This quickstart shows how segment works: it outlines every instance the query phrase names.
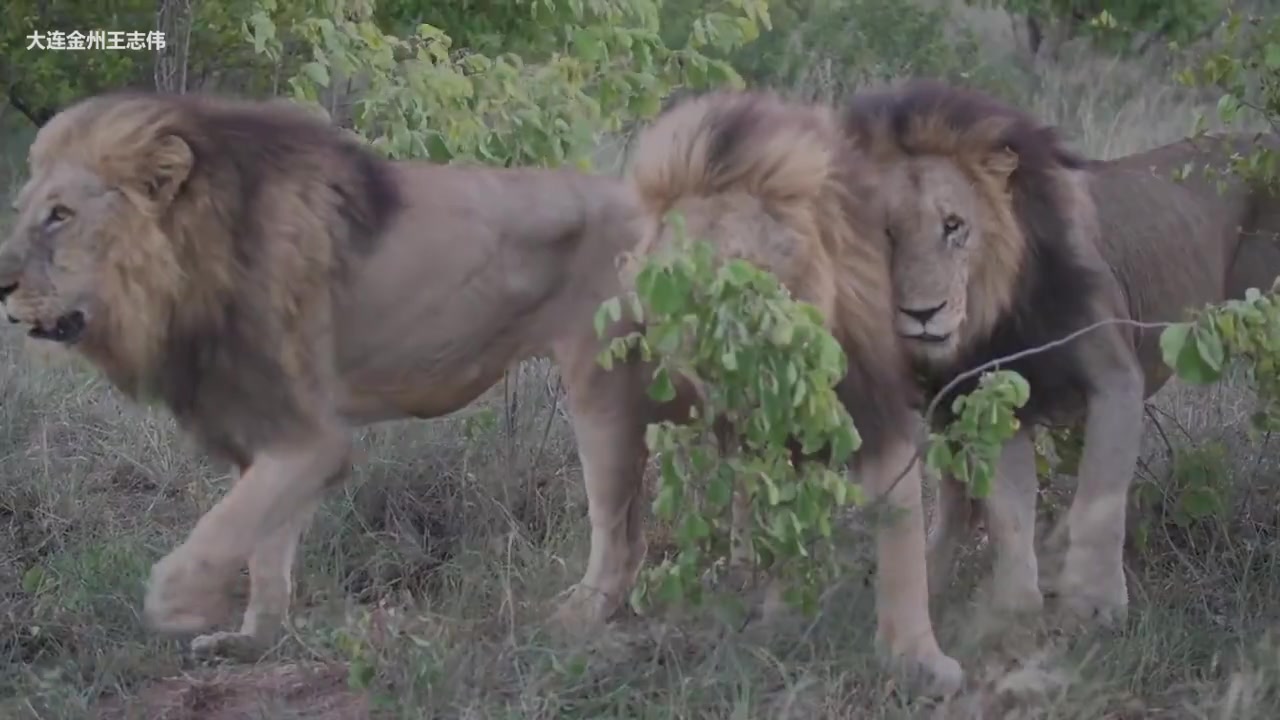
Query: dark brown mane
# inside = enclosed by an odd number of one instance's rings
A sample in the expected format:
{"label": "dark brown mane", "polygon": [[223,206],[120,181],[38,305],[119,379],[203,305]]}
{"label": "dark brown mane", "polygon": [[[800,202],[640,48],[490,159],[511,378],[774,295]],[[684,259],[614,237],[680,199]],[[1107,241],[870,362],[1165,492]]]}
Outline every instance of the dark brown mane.
{"label": "dark brown mane", "polygon": [[[1013,300],[984,337],[974,339],[954,363],[953,374],[1024,349],[1057,340],[1089,324],[1094,316],[1098,293],[1104,282],[1079,256],[1073,236],[1081,209],[1073,198],[1070,171],[1088,169],[1090,162],[1065,147],[1054,127],[1043,124],[1024,112],[983,93],[931,80],[918,80],[887,90],[856,95],[845,108],[845,127],[853,141],[879,159],[928,155],[948,157],[973,174],[984,156],[1006,150],[1017,155],[1017,167],[1009,177],[1008,199],[1019,227],[1021,266],[1009,269]],[[1076,355],[1077,342],[1007,365],[1023,374],[1032,385],[1032,399],[1022,415],[1026,419],[1041,416],[1062,398],[1088,390],[1089,382]],[[951,377],[933,377],[930,390],[938,390]],[[966,382],[956,392],[970,392],[975,382]],[[943,400],[938,406],[949,409],[951,400]]]}
{"label": "dark brown mane", "polygon": [[[847,106],[845,117],[846,127],[857,136],[872,136],[871,124],[886,121],[892,132],[888,135],[875,134],[877,138],[887,137],[896,142],[899,151],[907,155],[937,153],[953,150],[973,151],[976,140],[991,149],[1007,148],[1018,155],[1020,169],[1036,175],[1060,169],[1079,169],[1087,166],[1089,161],[1065,146],[1056,127],[1045,124],[1026,112],[984,93],[930,79],[913,80],[893,89],[856,94]],[[966,143],[962,148],[946,147],[950,144],[944,137],[917,132],[912,126],[923,119],[948,127],[952,136]]]}

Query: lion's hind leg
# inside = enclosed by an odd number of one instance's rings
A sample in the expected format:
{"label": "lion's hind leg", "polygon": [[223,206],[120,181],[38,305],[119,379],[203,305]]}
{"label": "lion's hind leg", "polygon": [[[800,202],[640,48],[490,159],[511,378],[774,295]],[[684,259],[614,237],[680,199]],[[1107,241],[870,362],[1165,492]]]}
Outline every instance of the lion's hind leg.
{"label": "lion's hind leg", "polygon": [[1095,387],[1089,398],[1083,450],[1075,495],[1065,519],[1052,531],[1047,544],[1060,549],[1064,535],[1068,546],[1054,589],[1070,619],[1111,623],[1126,616],[1128,598],[1123,563],[1127,493],[1137,467],[1143,423],[1144,376],[1132,353],[1111,327],[1110,332],[1091,338],[1088,357]]}

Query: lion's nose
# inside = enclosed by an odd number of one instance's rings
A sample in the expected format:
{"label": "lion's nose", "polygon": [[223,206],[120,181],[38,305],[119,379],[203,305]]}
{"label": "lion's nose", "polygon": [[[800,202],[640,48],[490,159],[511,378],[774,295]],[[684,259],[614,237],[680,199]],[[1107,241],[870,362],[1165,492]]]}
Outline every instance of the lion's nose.
{"label": "lion's nose", "polygon": [[4,302],[10,294],[11,295],[17,289],[18,285],[16,282],[8,285],[0,285],[0,302]]}
{"label": "lion's nose", "polygon": [[916,320],[922,324],[926,324],[940,311],[948,304],[945,301],[935,306],[927,308],[912,309],[903,307],[898,308],[901,312]]}

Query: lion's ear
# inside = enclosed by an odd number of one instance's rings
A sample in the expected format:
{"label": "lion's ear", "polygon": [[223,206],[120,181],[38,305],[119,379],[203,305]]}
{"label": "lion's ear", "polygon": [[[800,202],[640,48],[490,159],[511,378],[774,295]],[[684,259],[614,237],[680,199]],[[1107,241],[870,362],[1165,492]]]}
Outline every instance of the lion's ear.
{"label": "lion's ear", "polygon": [[983,162],[984,169],[1002,182],[1007,183],[1009,178],[1018,167],[1019,159],[1017,154],[1012,150],[1006,147],[987,155]]}
{"label": "lion's ear", "polygon": [[170,134],[160,138],[151,146],[145,166],[141,168],[142,178],[149,197],[163,206],[171,202],[189,176],[194,162],[194,155],[189,145],[179,136]]}

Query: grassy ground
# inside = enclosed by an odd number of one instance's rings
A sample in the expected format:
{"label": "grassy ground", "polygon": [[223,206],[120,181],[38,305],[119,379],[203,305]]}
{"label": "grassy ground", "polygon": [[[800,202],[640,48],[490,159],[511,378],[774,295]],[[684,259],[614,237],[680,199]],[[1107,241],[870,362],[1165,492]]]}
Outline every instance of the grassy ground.
{"label": "grassy ground", "polygon": [[[1244,433],[1248,396],[1233,386],[1194,391],[1171,385],[1157,398],[1141,482],[1207,482],[1229,490],[1230,513],[1182,527],[1164,518],[1170,503],[1157,502],[1140,520],[1148,540],[1130,556],[1131,617],[1118,630],[1068,635],[1036,623],[992,634],[971,591],[982,570],[977,552],[965,558],[962,582],[934,605],[940,640],[969,670],[969,687],[945,704],[903,701],[873,660],[871,566],[831,590],[819,618],[790,620],[771,633],[730,631],[708,614],[625,619],[588,645],[568,646],[546,634],[540,624],[556,594],[579,576],[586,556],[585,507],[574,448],[551,367],[528,363],[474,407],[444,420],[389,425],[362,434],[365,460],[352,483],[331,497],[306,542],[289,636],[256,668],[201,666],[184,655],[182,644],[145,633],[138,616],[146,573],[225,489],[226,474],[192,450],[165,415],[126,404],[91,374],[62,358],[29,353],[16,333],[0,332],[0,718],[328,718],[401,717],[464,718],[638,717],[649,718],[1274,718],[1280,716],[1280,656],[1269,634],[1280,608],[1280,563],[1274,545],[1276,450]],[[1059,123],[1091,155],[1114,156],[1173,140],[1191,126],[1189,96],[1153,79],[1149,68],[1076,54],[1038,72],[1026,102],[1045,119]],[[963,18],[981,31],[991,54],[1005,51],[1008,18],[970,9]],[[9,159],[21,159],[21,139],[5,150]]]}

